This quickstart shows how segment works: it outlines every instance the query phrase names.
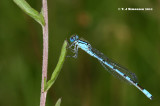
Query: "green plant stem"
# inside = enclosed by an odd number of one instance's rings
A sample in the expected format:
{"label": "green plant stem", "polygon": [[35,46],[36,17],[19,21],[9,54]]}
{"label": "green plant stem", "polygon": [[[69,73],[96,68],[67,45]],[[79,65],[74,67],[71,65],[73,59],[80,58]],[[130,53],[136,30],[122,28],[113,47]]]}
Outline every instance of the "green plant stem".
{"label": "green plant stem", "polygon": [[[22,10],[34,19],[39,23],[42,25],[43,33],[43,55],[42,70],[42,74],[41,89],[40,106],[45,106],[46,98],[48,89],[52,86],[58,76],[64,62],[65,57],[66,55],[66,51],[67,41],[65,40],[63,45],[62,48],[60,57],[57,65],[52,75],[50,80],[47,82],[46,83],[47,79],[47,75],[48,59],[48,13],[47,0],[42,0],[42,11],[40,13],[34,9],[24,0],[13,0]],[[59,100],[58,100],[56,105],[59,106],[60,106],[61,100],[60,98]]]}
{"label": "green plant stem", "polygon": [[42,6],[43,10],[42,8],[42,13],[44,17],[45,24],[46,25],[42,26],[43,32],[43,57],[42,70],[42,74],[41,89],[41,93],[40,102],[40,106],[45,106],[47,92],[44,91],[44,84],[45,78],[47,81],[47,74],[48,60],[48,13],[47,0],[42,0]]}

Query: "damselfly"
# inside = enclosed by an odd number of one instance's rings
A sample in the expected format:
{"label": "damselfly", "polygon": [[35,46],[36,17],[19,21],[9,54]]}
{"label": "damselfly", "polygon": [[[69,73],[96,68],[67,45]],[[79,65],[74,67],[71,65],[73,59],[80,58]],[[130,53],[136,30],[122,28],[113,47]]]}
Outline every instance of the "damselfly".
{"label": "damselfly", "polygon": [[79,39],[78,35],[73,35],[75,36],[70,37],[70,41],[72,44],[68,47],[76,54],[72,57],[76,58],[78,55],[78,49],[80,48],[86,52],[90,55],[96,58],[108,72],[112,73],[113,75],[126,81],[133,85],[141,91],[151,100],[153,99],[152,95],[145,89],[138,84],[137,79],[135,74],[129,71],[123,67],[116,63],[111,60],[102,53],[97,50],[93,48],[92,48],[91,44],[90,44],[87,42],[80,39]]}

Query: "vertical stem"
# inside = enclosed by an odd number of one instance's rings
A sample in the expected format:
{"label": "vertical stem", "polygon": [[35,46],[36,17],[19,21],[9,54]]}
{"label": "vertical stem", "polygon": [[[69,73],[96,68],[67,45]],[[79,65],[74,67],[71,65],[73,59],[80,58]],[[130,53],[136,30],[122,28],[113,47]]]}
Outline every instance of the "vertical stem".
{"label": "vertical stem", "polygon": [[44,79],[48,80],[47,79],[47,74],[48,60],[48,11],[47,4],[47,0],[42,0],[43,14],[45,22],[45,26],[41,27],[43,28],[43,57],[42,70],[42,74],[41,89],[41,93],[40,102],[40,106],[45,106],[47,92],[48,91],[44,92]]}

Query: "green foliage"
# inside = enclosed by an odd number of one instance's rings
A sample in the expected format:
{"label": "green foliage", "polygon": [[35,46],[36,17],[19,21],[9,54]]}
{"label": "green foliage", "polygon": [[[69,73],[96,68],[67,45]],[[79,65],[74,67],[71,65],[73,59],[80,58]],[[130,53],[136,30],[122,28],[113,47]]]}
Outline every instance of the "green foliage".
{"label": "green foliage", "polygon": [[59,98],[55,105],[56,106],[60,106],[61,102],[61,98]]}
{"label": "green foliage", "polygon": [[40,13],[34,9],[24,0],[13,0],[23,11],[35,20],[40,24],[44,26],[45,24],[44,19],[41,11]]}
{"label": "green foliage", "polygon": [[45,89],[44,91],[50,90],[48,89],[53,85],[59,74],[63,65],[66,55],[67,51],[66,49],[67,45],[67,41],[65,40],[62,47],[61,52],[61,56],[60,54],[59,60],[55,69],[52,74],[51,78],[47,83],[45,79],[45,82],[44,80],[45,86],[44,90]]}
{"label": "green foliage", "polygon": [[[160,98],[160,53],[160,21],[158,7],[159,9],[158,0],[149,1],[145,0],[137,1],[139,0],[132,1],[126,0],[122,1],[104,0],[81,0],[73,2],[73,0],[48,0],[49,14],[49,49],[48,76],[51,76],[53,68],[56,68],[52,66],[57,64],[63,42],[65,38],[69,38],[71,34],[75,33],[87,40],[91,43],[93,47],[104,53],[108,57],[114,60],[124,66],[137,75],[139,83],[155,97],[153,101],[148,100],[143,93],[142,93],[134,87],[116,79],[112,75],[105,71],[98,61],[79,49],[78,59],[66,58],[63,67],[64,70],[60,72],[60,75],[54,84],[54,89],[50,89],[48,92],[47,101],[47,106],[54,106],[57,100],[56,98],[62,97],[64,102],[60,105],[69,106],[145,106],[160,106],[159,98]],[[42,36],[38,36],[42,33],[40,26],[36,23],[29,22],[34,21],[30,17],[24,18],[24,14],[20,14],[17,7],[12,0],[1,0],[0,5],[1,12],[0,23],[0,46],[1,50],[0,55],[0,95],[0,106],[37,106],[39,103],[41,79],[42,51]],[[153,7],[154,11],[118,11],[118,7]],[[41,8],[41,0],[25,0],[35,9]]]}

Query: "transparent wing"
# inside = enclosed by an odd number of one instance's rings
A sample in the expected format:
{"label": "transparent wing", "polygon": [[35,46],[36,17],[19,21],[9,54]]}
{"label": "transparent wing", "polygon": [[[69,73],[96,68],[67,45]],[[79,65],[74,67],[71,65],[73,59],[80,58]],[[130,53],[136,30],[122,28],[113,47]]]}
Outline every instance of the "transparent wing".
{"label": "transparent wing", "polygon": [[100,61],[100,62],[104,68],[114,76],[120,79],[124,80],[128,82],[129,81],[125,79],[125,78],[115,71],[116,68],[118,70],[127,76],[131,78],[132,81],[137,82],[138,82],[136,75],[125,68],[118,64],[113,61],[105,56],[105,55],[94,48],[91,48],[91,51],[100,58],[104,59],[102,60],[108,63],[109,65],[113,66],[113,69],[111,68],[107,65]]}

